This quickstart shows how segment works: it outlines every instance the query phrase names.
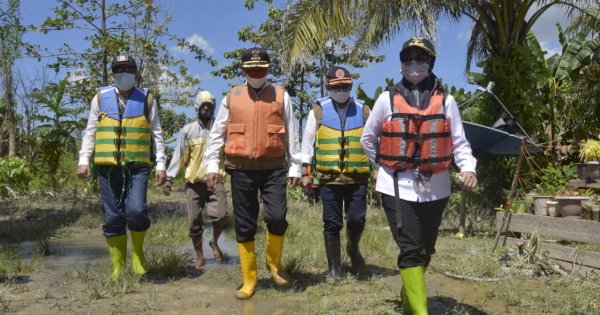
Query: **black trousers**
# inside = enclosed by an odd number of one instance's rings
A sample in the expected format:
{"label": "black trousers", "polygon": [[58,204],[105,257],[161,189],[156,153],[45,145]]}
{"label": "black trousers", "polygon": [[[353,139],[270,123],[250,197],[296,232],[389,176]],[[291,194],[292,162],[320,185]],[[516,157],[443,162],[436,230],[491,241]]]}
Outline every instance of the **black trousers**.
{"label": "black trousers", "polygon": [[260,191],[264,207],[264,219],[267,225],[268,230],[271,234],[280,236],[285,234],[288,224],[286,219],[287,209],[286,196],[287,182],[286,169],[275,169],[271,170],[228,170],[231,176],[231,185],[233,209],[235,220],[236,241],[240,243],[253,241],[257,230],[257,223],[259,211],[258,192]]}
{"label": "black trousers", "polygon": [[392,234],[400,250],[397,263],[400,269],[421,266],[428,266],[432,256],[435,252],[435,245],[438,234],[438,229],[441,223],[442,215],[449,198],[445,198],[428,202],[413,202],[400,199],[400,204],[401,228],[397,228],[397,215],[395,201],[395,197],[390,195],[382,194],[382,204],[385,211]]}

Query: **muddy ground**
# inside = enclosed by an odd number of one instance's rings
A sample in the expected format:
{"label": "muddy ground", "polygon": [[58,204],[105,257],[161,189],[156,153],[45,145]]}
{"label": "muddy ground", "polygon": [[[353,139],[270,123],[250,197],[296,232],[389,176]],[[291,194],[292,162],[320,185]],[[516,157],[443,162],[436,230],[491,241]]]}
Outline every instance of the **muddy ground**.
{"label": "muddy ground", "polygon": [[[368,250],[362,250],[369,266],[365,274],[358,276],[349,276],[346,280],[336,283],[329,283],[325,277],[326,260],[324,256],[315,266],[291,273],[291,285],[286,288],[277,288],[272,284],[264,267],[259,260],[259,286],[254,297],[246,301],[236,300],[233,295],[241,279],[236,247],[231,230],[220,239],[220,246],[231,257],[226,264],[217,264],[214,260],[206,238],[204,249],[208,264],[200,272],[188,265],[176,276],[163,277],[151,275],[145,279],[113,285],[106,279],[110,270],[106,246],[99,226],[66,238],[52,238],[49,243],[52,254],[43,258],[36,271],[18,277],[14,283],[2,285],[2,312],[14,314],[395,314],[400,313],[400,299],[399,294],[402,283],[393,262],[393,256],[385,264],[372,264],[378,254]],[[534,309],[521,305],[516,306],[494,292],[500,283],[480,283],[452,279],[439,272],[435,258],[427,276],[430,314],[531,314],[554,313],[550,310]],[[33,258],[35,242],[26,242],[21,244],[22,255],[25,262]],[[544,277],[524,280],[523,285],[539,290],[545,288]],[[184,241],[178,249],[192,257],[192,242]],[[147,252],[159,252],[164,249],[164,245],[148,244]],[[322,246],[321,235],[314,235],[315,246]],[[171,201],[184,196],[175,194]],[[178,204],[177,209],[184,209],[184,205]]]}

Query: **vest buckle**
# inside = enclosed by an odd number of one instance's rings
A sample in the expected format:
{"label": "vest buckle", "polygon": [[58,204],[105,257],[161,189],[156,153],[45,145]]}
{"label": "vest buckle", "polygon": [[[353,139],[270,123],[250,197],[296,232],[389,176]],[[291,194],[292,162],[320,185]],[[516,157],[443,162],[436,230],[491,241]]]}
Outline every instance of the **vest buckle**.
{"label": "vest buckle", "polygon": [[339,150],[338,151],[338,152],[341,158],[342,157],[343,157],[349,154],[349,150],[343,148]]}
{"label": "vest buckle", "polygon": [[120,126],[116,126],[115,128],[114,126],[114,131],[118,133],[124,132],[124,127]]}
{"label": "vest buckle", "polygon": [[113,157],[119,158],[124,156],[125,155],[121,153],[123,152],[117,151],[113,151]]}
{"label": "vest buckle", "polygon": [[349,139],[347,137],[343,136],[338,138],[338,142],[343,145],[343,144],[347,144],[349,143]]}
{"label": "vest buckle", "polygon": [[338,166],[340,170],[344,169],[347,165],[347,162],[345,161],[339,161],[338,164]]}

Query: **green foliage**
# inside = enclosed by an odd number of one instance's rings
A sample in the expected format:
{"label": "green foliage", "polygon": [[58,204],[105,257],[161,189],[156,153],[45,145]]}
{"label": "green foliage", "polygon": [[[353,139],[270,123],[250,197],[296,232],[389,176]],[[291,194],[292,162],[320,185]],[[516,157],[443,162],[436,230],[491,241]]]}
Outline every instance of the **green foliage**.
{"label": "green foliage", "polygon": [[68,85],[67,77],[56,83],[50,83],[41,90],[35,90],[30,94],[39,110],[39,114],[32,115],[30,118],[36,125],[29,139],[32,151],[31,160],[35,171],[45,177],[50,184],[54,186],[58,184],[59,178],[55,176],[62,156],[65,154],[75,154],[77,151],[77,137],[78,131],[84,128],[86,122],[81,116],[84,110],[84,108],[68,102],[65,96]]}
{"label": "green foliage", "polygon": [[18,192],[25,192],[27,189],[33,177],[32,173],[26,161],[19,157],[2,157],[0,160],[0,196],[5,197],[9,195],[9,191],[12,190]]}
{"label": "green foliage", "polygon": [[580,143],[580,151],[579,155],[583,160],[588,161],[596,161],[600,160],[600,141],[591,139],[588,139]]}
{"label": "green foliage", "polygon": [[356,89],[356,94],[358,99],[362,100],[365,104],[371,108],[372,108],[375,103],[377,99],[384,90],[391,87],[395,84],[393,79],[389,78],[385,78],[386,84],[385,88],[381,87],[377,87],[374,93],[373,97],[369,97],[365,91],[363,90],[361,85],[359,85]]}
{"label": "green foliage", "polygon": [[126,52],[136,57],[139,75],[137,85],[150,88],[154,93],[157,100],[164,104],[189,105],[189,98],[193,96],[199,80],[189,73],[184,61],[177,59],[169,52],[164,40],[168,38],[176,41],[181,49],[186,49],[194,53],[198,61],[207,60],[212,66],[217,62],[205,54],[203,50],[185,40],[170,34],[167,26],[171,19],[153,0],[129,0],[107,4],[103,1],[87,0],[70,1],[66,0],[57,0],[58,4],[53,10],[54,15],[47,18],[37,30],[45,33],[53,31],[70,31],[77,30],[85,33],[84,38],[90,45],[81,49],[66,42],[56,53],[56,62],[49,66],[57,71],[64,69],[71,71],[70,75],[80,76],[84,78],[75,82],[69,94],[72,99],[78,101],[91,99],[95,93],[95,87],[108,85],[111,81],[107,67],[115,54]]}
{"label": "green foliage", "polygon": [[567,187],[569,181],[578,177],[576,167],[572,165],[565,165],[561,167],[556,167],[552,165],[549,165],[541,170],[541,182],[535,185],[535,189],[537,193],[544,195],[555,195],[557,191],[558,191]]}
{"label": "green foliage", "polygon": [[[383,62],[384,56],[372,54],[368,49],[356,50],[340,38],[334,38],[322,42],[318,53],[313,54],[310,58],[293,64],[288,64],[284,58],[288,53],[289,47],[281,44],[281,25],[285,23],[285,10],[276,8],[270,1],[262,1],[268,5],[268,20],[257,26],[252,25],[243,28],[237,33],[239,41],[246,42],[268,49],[271,57],[270,74],[269,79],[278,84],[285,86],[294,104],[294,110],[300,126],[299,131],[301,137],[302,123],[318,97],[323,97],[325,93],[324,82],[323,78],[328,68],[334,65],[349,65],[356,68],[366,67],[370,62]],[[243,48],[224,53],[224,57],[231,60],[230,64],[222,66],[211,73],[229,80],[238,79],[229,85],[235,85],[243,83],[244,76],[241,70],[240,58]],[[249,0],[245,2],[247,9],[254,9],[256,1]],[[356,73],[355,78],[360,77]]]}
{"label": "green foliage", "polygon": [[568,117],[571,122],[573,137],[576,140],[585,139],[590,137],[590,135],[600,135],[600,62],[600,54],[596,53],[594,56],[596,59],[595,63],[582,67],[580,73],[573,86],[573,96],[567,99],[567,108],[570,109]]}

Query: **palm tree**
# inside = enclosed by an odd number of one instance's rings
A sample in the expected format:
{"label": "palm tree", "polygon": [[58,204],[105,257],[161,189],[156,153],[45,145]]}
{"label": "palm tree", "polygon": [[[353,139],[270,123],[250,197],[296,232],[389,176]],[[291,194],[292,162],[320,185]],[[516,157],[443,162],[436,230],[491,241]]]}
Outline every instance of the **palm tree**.
{"label": "palm tree", "polygon": [[474,23],[467,54],[467,68],[474,59],[484,60],[491,55],[506,55],[514,45],[523,45],[527,35],[535,23],[550,9],[556,7],[564,8],[568,17],[578,13],[577,19],[583,24],[592,25],[600,24],[597,13],[599,9],[597,0],[463,0],[357,0],[353,1],[341,0],[298,0],[288,7],[284,20],[283,31],[285,46],[289,48],[286,60],[291,61],[304,56],[309,56],[322,49],[327,41],[333,39],[341,39],[354,35],[356,46],[376,47],[389,40],[401,30],[408,29],[418,32],[431,39],[436,39],[436,20],[442,13],[457,19],[464,17],[471,19]]}
{"label": "palm tree", "polygon": [[[303,56],[309,56],[321,50],[328,39],[354,38],[356,47],[376,47],[387,41],[404,28],[419,29],[423,35],[432,39],[435,37],[435,21],[441,14],[457,19],[464,17],[473,20],[473,27],[467,50],[467,71],[474,60],[485,61],[484,68],[486,75],[496,83],[495,93],[521,122],[527,120],[527,109],[535,106],[536,101],[529,92],[535,90],[536,72],[534,58],[525,44],[526,37],[533,26],[550,8],[556,7],[565,9],[568,16],[573,16],[577,13],[587,21],[598,21],[598,17],[594,14],[598,8],[598,0],[432,0],[428,1],[398,0],[357,0],[353,1],[337,0],[299,0],[288,8],[283,29],[284,47],[290,48],[285,59],[292,64]],[[530,123],[526,130],[534,127],[535,123]]]}

